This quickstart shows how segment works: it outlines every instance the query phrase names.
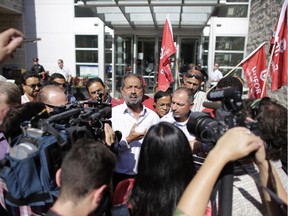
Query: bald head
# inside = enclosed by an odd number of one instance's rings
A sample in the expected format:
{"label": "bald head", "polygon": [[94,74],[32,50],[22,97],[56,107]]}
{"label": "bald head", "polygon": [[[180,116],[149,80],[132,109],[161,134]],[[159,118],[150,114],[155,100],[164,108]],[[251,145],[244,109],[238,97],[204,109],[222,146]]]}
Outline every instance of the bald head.
{"label": "bald head", "polygon": [[61,88],[60,88],[56,86],[49,85],[44,87],[43,87],[38,94],[37,99],[38,101],[42,102],[47,105],[46,106],[47,112],[51,112],[53,111],[53,107],[57,107],[66,105],[68,102],[67,97]]}

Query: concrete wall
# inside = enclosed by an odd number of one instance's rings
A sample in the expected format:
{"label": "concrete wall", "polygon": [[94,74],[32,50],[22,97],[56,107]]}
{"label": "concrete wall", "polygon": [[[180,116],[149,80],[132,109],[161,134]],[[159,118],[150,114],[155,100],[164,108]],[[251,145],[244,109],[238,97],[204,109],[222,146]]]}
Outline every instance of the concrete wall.
{"label": "concrete wall", "polygon": [[[266,46],[267,62],[267,66],[269,59],[269,45],[272,35],[274,29],[280,13],[282,5],[285,0],[252,0],[250,4],[250,15],[249,34],[247,46],[247,55],[253,51],[257,47],[262,43],[266,41],[267,42]],[[270,78],[269,80],[267,92],[270,97],[275,99],[288,108],[287,95],[287,90],[288,90],[287,86],[283,87],[280,89],[271,93],[270,90]]]}
{"label": "concrete wall", "polygon": [[[0,31],[1,32],[10,28],[15,28],[23,32],[23,1],[21,0],[8,0],[4,1],[0,1]],[[2,71],[3,67],[16,68],[26,68],[25,59],[25,45],[24,45],[20,48],[16,50],[18,51],[14,53],[12,58],[1,64],[0,65],[0,72],[2,75]]]}

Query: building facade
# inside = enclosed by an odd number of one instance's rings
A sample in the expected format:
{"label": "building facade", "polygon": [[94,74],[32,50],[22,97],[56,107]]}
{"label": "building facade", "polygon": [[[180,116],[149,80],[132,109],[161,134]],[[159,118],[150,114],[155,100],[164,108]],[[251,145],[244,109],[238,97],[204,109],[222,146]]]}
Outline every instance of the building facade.
{"label": "building facade", "polygon": [[[174,82],[171,88],[176,88],[179,84],[183,73],[189,63],[202,63],[207,71],[212,70],[215,61],[220,64],[220,70],[225,74],[238,65],[233,73],[242,77],[242,70],[238,63],[264,41],[269,41],[283,1],[266,0],[262,2],[246,0],[205,0],[201,1],[187,0],[156,1],[102,0],[94,1],[60,0],[36,0],[12,1],[8,4],[0,3],[0,20],[6,24],[1,26],[1,31],[11,26],[22,30],[27,38],[40,37],[41,41],[25,44],[13,59],[1,66],[30,69],[33,63],[32,58],[37,57],[46,70],[52,71],[57,65],[57,59],[63,59],[66,67],[70,68],[73,76],[87,77],[98,76],[105,80],[114,96],[119,97],[120,81],[124,74],[128,72],[138,73],[142,75],[146,82],[146,93],[152,93],[157,81],[157,74],[163,27],[167,14],[169,14],[173,30],[177,51],[171,59],[171,64],[174,74]],[[257,17],[262,16],[255,11],[264,9],[266,21],[262,26],[263,37],[259,37],[259,26]],[[13,11],[12,15],[7,15],[8,11]],[[273,1],[273,7],[270,6]]]}

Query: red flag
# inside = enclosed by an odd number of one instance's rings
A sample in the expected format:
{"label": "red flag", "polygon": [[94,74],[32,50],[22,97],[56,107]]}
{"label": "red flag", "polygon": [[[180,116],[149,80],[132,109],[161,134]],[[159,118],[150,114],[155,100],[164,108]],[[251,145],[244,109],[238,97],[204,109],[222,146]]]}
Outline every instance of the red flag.
{"label": "red flag", "polygon": [[172,29],[169,18],[167,16],[163,32],[162,41],[161,51],[160,56],[159,70],[158,75],[158,89],[164,91],[165,91],[169,88],[170,84],[170,83],[174,81],[173,79],[172,72],[170,66],[170,56],[176,52],[176,48],[173,39],[173,34]]}
{"label": "red flag", "polygon": [[[285,0],[283,4],[281,12],[271,40],[271,47],[275,46],[274,52],[272,54],[271,52],[272,58],[272,59],[270,67],[270,73],[272,82],[271,85],[271,91],[274,91],[278,89],[287,84],[288,84],[288,76],[287,78],[288,70],[288,30],[287,26],[288,10],[288,0]],[[269,48],[272,50],[274,49]]]}
{"label": "red flag", "polygon": [[263,90],[263,86],[265,81],[266,72],[266,61],[265,46],[265,42],[264,42],[255,50],[247,57],[241,62],[248,84],[249,88],[249,98],[255,99],[256,98],[260,98],[262,93],[262,89],[264,92],[263,93],[263,97],[267,96],[266,95],[266,88]]}

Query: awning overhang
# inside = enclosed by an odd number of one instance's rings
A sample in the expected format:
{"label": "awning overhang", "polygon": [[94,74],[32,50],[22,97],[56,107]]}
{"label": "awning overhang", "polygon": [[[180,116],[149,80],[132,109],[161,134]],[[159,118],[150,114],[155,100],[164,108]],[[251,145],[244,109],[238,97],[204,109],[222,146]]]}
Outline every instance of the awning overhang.
{"label": "awning overhang", "polygon": [[78,1],[75,5],[79,7],[88,7],[94,11],[97,17],[103,21],[105,25],[116,31],[147,31],[145,30],[155,31],[162,30],[167,16],[168,14],[174,31],[186,31],[189,29],[200,33],[206,25],[209,19],[217,7],[227,2],[224,0],[137,0],[91,0],[89,1]]}

